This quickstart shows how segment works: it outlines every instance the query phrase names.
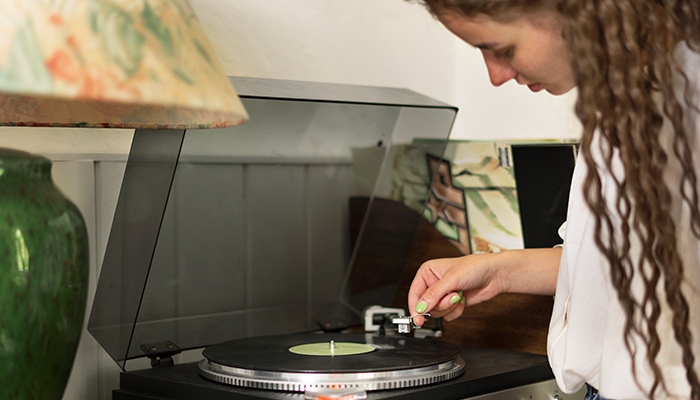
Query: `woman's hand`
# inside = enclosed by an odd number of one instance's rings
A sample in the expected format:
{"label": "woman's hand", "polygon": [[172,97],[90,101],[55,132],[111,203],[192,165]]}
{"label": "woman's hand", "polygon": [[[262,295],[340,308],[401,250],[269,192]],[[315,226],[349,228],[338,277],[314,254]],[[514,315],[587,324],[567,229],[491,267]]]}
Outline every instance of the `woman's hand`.
{"label": "woman's hand", "polygon": [[[495,278],[495,269],[489,266],[489,259],[493,254],[482,254],[451,258],[431,260],[423,264],[418,271],[410,287],[408,299],[409,309],[413,315],[429,311],[433,318],[443,318],[449,321],[453,320],[461,316],[466,305],[474,305],[492,298],[501,292],[498,282]],[[422,325],[424,321],[423,316],[416,316],[413,321],[418,325]]]}
{"label": "woman's hand", "polygon": [[418,271],[411,285],[408,296],[408,302],[410,313],[415,316],[414,321],[418,326],[424,324],[424,317],[415,315],[428,312],[435,318],[443,318],[449,321],[461,316],[465,307],[481,303],[492,298],[501,293],[553,294],[556,286],[556,279],[561,253],[560,247],[553,249],[538,249],[514,250],[497,253],[469,255],[461,257],[431,260],[423,264]]}

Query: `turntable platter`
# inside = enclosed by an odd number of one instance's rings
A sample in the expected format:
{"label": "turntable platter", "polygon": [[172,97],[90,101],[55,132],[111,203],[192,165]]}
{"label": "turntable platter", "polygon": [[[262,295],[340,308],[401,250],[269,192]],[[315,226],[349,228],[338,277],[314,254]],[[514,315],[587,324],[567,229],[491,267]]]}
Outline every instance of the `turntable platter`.
{"label": "turntable platter", "polygon": [[[230,341],[207,347],[203,353],[205,359],[199,363],[200,373],[208,379],[231,385],[263,389],[301,392],[309,388],[336,388],[357,387],[367,390],[378,390],[404,388],[439,382],[459,376],[464,371],[464,362],[460,356],[460,349],[456,346],[441,342],[402,336],[388,336],[361,334],[294,334],[251,338]],[[301,354],[293,350],[305,345],[311,345],[318,349],[332,348],[334,343],[340,348],[360,348],[366,350],[358,353],[352,352],[335,354],[335,351],[321,351],[317,354]]]}

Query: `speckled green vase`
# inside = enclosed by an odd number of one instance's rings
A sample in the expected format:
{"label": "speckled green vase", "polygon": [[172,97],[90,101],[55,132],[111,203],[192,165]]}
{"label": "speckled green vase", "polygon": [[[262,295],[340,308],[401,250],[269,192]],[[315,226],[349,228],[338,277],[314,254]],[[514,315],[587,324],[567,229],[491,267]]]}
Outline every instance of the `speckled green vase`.
{"label": "speckled green vase", "polygon": [[0,399],[61,399],[68,379],[81,333],[85,311],[88,279],[88,240],[84,221],[78,209],[54,186],[51,176],[51,164],[48,159],[23,152],[0,148]]}

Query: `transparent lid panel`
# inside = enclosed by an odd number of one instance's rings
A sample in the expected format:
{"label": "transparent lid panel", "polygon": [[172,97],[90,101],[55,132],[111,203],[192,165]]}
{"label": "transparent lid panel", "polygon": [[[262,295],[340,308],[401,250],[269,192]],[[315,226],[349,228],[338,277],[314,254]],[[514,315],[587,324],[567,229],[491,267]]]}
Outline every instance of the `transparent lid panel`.
{"label": "transparent lid panel", "polygon": [[[416,147],[440,156],[457,110],[428,101],[424,104],[301,100],[243,95],[243,101],[251,117],[249,123],[233,128],[181,131],[136,131],[89,323],[89,330],[123,369],[127,359],[144,356],[144,344],[172,341],[183,350],[238,338],[314,330],[326,326],[354,323],[364,306],[392,303],[421,212],[408,207],[398,214],[386,212],[381,202],[397,202],[395,177],[397,154]],[[401,226],[390,231],[386,245],[387,235],[364,235],[366,225],[390,227],[398,221]],[[424,200],[428,189],[423,172],[423,190],[416,190],[412,197]]]}

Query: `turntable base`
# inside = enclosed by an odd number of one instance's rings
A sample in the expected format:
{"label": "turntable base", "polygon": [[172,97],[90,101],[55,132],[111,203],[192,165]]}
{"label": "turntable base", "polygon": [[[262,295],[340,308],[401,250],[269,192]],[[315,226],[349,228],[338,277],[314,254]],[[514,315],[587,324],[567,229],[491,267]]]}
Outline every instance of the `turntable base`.
{"label": "turntable base", "polygon": [[[567,398],[556,391],[552,383],[553,376],[546,356],[492,349],[470,348],[461,348],[461,357],[465,363],[464,373],[455,379],[434,384],[405,389],[386,390],[367,392],[367,399],[444,399],[491,398],[482,396],[518,387],[534,387],[541,386],[548,393],[548,397],[537,397],[547,399],[557,394],[562,398]],[[226,385],[208,380],[200,375],[197,362],[171,366],[164,366],[143,370],[125,372],[121,374],[120,389],[113,392],[113,400],[188,400],[203,399],[214,400],[271,399],[304,400],[304,394],[298,393],[244,388]],[[530,398],[517,396],[509,398]]]}

